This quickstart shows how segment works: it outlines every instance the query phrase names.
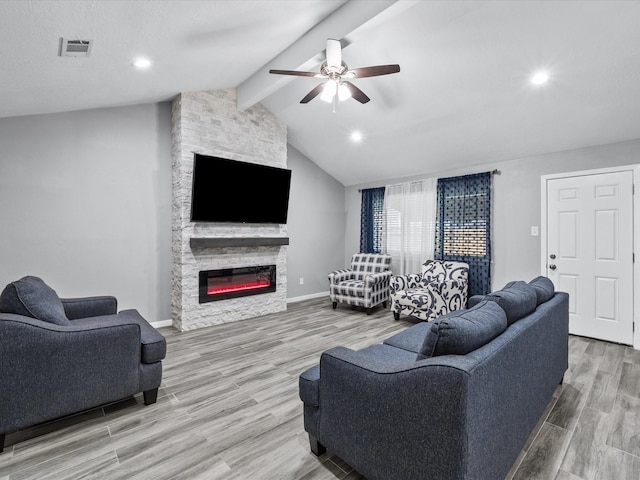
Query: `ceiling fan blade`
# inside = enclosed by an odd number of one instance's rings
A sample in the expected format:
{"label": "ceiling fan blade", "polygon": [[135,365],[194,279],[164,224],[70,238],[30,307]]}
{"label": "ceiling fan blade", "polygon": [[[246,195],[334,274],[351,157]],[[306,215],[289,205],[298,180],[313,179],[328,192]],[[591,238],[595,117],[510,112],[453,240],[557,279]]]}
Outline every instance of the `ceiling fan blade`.
{"label": "ceiling fan blade", "polygon": [[326,61],[329,68],[333,67],[339,70],[342,65],[341,45],[339,40],[331,39],[327,39],[326,50]]}
{"label": "ceiling fan blade", "polygon": [[353,69],[348,71],[343,74],[343,77],[350,78],[361,78],[377,76],[396,73],[400,72],[400,66],[396,64],[390,65],[384,65],[365,67]]}
{"label": "ceiling fan blade", "polygon": [[309,77],[326,78],[326,76],[320,73],[304,71],[286,70],[269,70],[269,73],[274,74],[286,75],[299,76]]}
{"label": "ceiling fan blade", "polygon": [[361,90],[350,82],[344,81],[341,83],[346,86],[351,94],[352,98],[363,104],[369,102],[370,98]]}
{"label": "ceiling fan blade", "polygon": [[326,83],[322,83],[318,85],[307,94],[300,102],[301,103],[305,104],[309,102],[317,96],[323,91],[325,84]]}

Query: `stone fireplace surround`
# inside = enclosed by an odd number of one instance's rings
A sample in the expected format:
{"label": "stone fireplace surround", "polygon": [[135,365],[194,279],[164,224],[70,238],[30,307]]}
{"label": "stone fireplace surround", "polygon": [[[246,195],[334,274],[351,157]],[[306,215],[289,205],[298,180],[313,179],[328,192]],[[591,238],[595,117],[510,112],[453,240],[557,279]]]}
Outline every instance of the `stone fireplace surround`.
{"label": "stone fireplace surround", "polygon": [[[287,263],[287,225],[192,223],[190,219],[191,185],[194,152],[277,167],[286,168],[287,158],[286,126],[259,103],[243,111],[236,109],[236,89],[225,90],[181,93],[172,103],[172,158],[173,162],[172,251],[173,256],[171,305],[173,326],[180,330],[188,330],[245,319],[286,310]],[[211,270],[276,264],[276,292],[203,303],[199,303],[199,271]]]}

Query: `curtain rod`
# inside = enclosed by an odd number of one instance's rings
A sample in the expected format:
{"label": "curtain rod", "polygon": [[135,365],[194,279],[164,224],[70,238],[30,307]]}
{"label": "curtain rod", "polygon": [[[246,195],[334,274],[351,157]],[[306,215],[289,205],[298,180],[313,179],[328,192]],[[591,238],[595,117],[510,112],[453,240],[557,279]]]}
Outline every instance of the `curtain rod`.
{"label": "curtain rod", "polygon": [[[501,171],[497,169],[495,169],[488,173],[490,173],[493,175],[501,175]],[[360,193],[364,190],[366,190],[376,188],[381,188],[379,187],[370,187],[366,189],[358,189],[359,194]],[[421,180],[416,180],[416,182],[419,181]]]}

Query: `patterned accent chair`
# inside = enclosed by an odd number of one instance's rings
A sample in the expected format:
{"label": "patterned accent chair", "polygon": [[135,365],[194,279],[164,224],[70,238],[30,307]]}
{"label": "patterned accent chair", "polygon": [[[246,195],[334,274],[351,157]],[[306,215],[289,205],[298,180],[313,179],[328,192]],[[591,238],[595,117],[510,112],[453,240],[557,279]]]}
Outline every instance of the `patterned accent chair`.
{"label": "patterned accent chair", "polygon": [[395,320],[399,320],[400,314],[412,316],[424,321],[430,321],[451,311],[465,308],[467,302],[468,288],[468,264],[462,262],[431,260],[427,260],[423,265],[421,273],[398,276],[392,276],[390,284],[391,309]]}
{"label": "patterned accent chair", "polygon": [[336,309],[338,302],[364,307],[370,315],[372,307],[382,303],[385,308],[389,297],[389,284],[392,274],[390,270],[391,256],[384,254],[368,254],[361,253],[353,255],[350,268],[328,273],[330,298],[333,303],[333,309]]}

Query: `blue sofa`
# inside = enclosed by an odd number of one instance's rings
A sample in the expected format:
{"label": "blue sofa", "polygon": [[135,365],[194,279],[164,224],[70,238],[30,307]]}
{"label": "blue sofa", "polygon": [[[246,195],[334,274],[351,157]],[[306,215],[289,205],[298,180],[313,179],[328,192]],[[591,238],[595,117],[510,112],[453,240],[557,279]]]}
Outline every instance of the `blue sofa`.
{"label": "blue sofa", "polygon": [[0,452],[3,451],[5,434],[47,421],[126,398],[143,391],[144,404],[155,403],[162,376],[162,361],[166,353],[166,339],[135,310],[117,311],[117,298],[110,296],[62,299],[38,277],[28,276],[9,284],[0,295]]}
{"label": "blue sofa", "polygon": [[341,458],[369,480],[454,479],[499,480],[508,473],[568,368],[568,294],[554,291],[550,279],[539,277],[530,282],[511,282],[502,290],[483,297],[471,297],[469,309],[452,312],[431,322],[419,323],[377,344],[358,351],[339,346],[323,352],[319,364],[304,372],[299,379],[300,397],[304,404],[304,428],[308,432],[312,451],[317,455],[327,450]]}

